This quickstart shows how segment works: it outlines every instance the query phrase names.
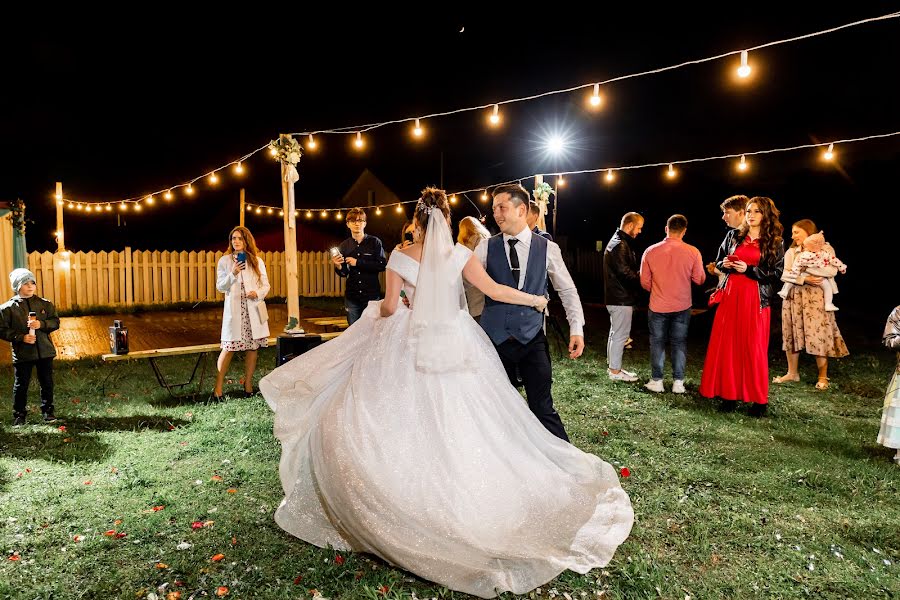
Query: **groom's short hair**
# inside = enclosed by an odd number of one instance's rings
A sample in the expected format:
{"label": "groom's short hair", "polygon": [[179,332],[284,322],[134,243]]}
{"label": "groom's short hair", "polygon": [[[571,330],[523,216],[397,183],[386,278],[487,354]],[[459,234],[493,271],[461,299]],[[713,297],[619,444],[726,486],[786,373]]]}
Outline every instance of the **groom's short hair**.
{"label": "groom's short hair", "polygon": [[495,197],[500,194],[505,193],[510,194],[510,200],[516,206],[524,204],[527,208],[531,199],[527,190],[519,184],[505,184],[495,188],[492,193],[492,197]]}

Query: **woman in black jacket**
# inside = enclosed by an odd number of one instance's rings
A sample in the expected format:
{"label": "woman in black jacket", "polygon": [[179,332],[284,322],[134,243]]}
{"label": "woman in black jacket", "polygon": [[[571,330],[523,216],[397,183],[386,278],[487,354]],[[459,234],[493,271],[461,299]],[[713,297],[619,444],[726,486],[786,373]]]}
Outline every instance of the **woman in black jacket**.
{"label": "woman in black jacket", "polygon": [[770,198],[754,197],[747,204],[745,220],[739,228],[728,233],[718,252],[716,268],[727,275],[721,301],[714,320],[699,390],[702,396],[723,398],[723,410],[733,410],[737,400],[753,403],[751,413],[758,417],[765,413],[768,401],[768,347],[770,327],[770,304],[784,269],[783,228],[779,220],[779,212]]}

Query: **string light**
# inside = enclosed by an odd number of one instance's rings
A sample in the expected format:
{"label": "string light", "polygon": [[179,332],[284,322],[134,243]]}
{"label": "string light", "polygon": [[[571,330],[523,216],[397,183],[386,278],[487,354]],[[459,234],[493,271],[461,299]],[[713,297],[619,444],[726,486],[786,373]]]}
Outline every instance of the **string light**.
{"label": "string light", "polygon": [[320,214],[321,218],[326,218],[328,217],[328,213],[327,210],[322,210]]}
{"label": "string light", "polygon": [[244,173],[244,169],[241,162],[239,161],[238,161],[235,166],[234,170],[237,175],[241,175]]}
{"label": "string light", "polygon": [[272,214],[274,213],[274,209],[270,207],[267,210],[267,214]]}
{"label": "string light", "polygon": [[306,213],[306,218],[312,218],[313,214],[311,211],[307,210]]}
{"label": "string light", "polygon": [[209,179],[209,183],[213,185],[217,184],[218,180],[218,178],[215,172],[214,172],[210,174]]}
{"label": "string light", "polygon": [[68,208],[71,209],[75,208],[74,207],[74,204],[71,202],[68,203]]}
{"label": "string light", "polygon": [[147,196],[145,200],[148,205],[153,205],[155,201],[155,198],[151,195],[149,196]]}
{"label": "string light", "polygon": [[489,197],[487,193],[486,191],[487,190],[483,191],[480,197],[481,201],[483,202],[487,202],[489,198]]}
{"label": "string light", "polygon": [[134,209],[137,213],[138,212],[142,211],[142,207],[140,203],[138,202],[136,203],[135,204]]}
{"label": "string light", "polygon": [[251,205],[247,205],[246,208],[247,211],[250,212],[253,210],[253,206]]}
{"label": "string light", "polygon": [[112,211],[112,206],[111,204],[107,204],[105,207],[105,209],[107,212]]}
{"label": "string light", "polygon": [[376,208],[375,214],[379,216],[382,214],[382,211],[380,206]]}
{"label": "string light", "polygon": [[194,190],[191,184],[188,184],[185,189],[185,191],[186,195],[191,196],[194,194]]}
{"label": "string light", "polygon": [[457,202],[457,196],[455,195],[451,195],[449,199],[449,202],[452,204],[456,204]]}
{"label": "string light", "polygon": [[741,51],[740,57],[741,63],[737,71],[738,76],[742,78],[747,78],[751,72],[751,68],[748,63],[748,50]]}
{"label": "string light", "polygon": [[424,132],[420,124],[420,119],[416,117],[415,122],[415,126],[413,130],[413,135],[420,138],[422,137]]}
{"label": "string light", "polygon": [[672,179],[676,176],[676,172],[672,163],[668,164],[668,169],[666,174],[668,178]]}
{"label": "string light", "polygon": [[606,182],[610,182],[614,181],[615,177],[613,173],[613,172],[612,168],[608,169],[605,178]]}
{"label": "string light", "polygon": [[398,203],[395,210],[396,210],[397,213],[402,213],[403,211],[402,205]]}
{"label": "string light", "polygon": [[129,205],[124,202],[121,202],[119,206],[120,210],[123,211],[127,211]]}
{"label": "string light", "polygon": [[279,216],[283,217],[284,216],[284,212],[283,209],[281,210],[279,210]]}
{"label": "string light", "polygon": [[599,93],[600,85],[599,83],[595,83],[593,89],[593,93],[589,99],[590,105],[595,108],[600,106],[602,102],[602,98]]}
{"label": "string light", "polygon": [[489,118],[489,123],[493,126],[497,126],[500,122],[501,119],[499,113],[499,105],[494,103],[493,107],[493,111]]}
{"label": "string light", "polygon": [[92,210],[92,208],[90,204],[89,204],[85,206],[85,212],[91,212]]}
{"label": "string light", "polygon": [[168,201],[170,201],[173,199],[173,195],[171,191],[172,190],[167,190],[164,195],[164,199]]}
{"label": "string light", "polygon": [[312,133],[308,137],[307,150],[312,150],[316,149],[317,145]]}
{"label": "string light", "polygon": [[833,159],[834,155],[834,143],[830,143],[827,149],[823,154],[823,159],[827,161],[829,161]]}
{"label": "string light", "polygon": [[742,172],[746,172],[749,166],[747,162],[746,161],[745,155],[741,155],[740,160],[740,161],[737,166],[737,169]]}
{"label": "string light", "polygon": [[363,148],[365,143],[362,138],[361,133],[362,132],[357,131],[356,134],[356,139],[354,143],[354,144],[357,149],[361,149]]}
{"label": "string light", "polygon": [[55,196],[56,200],[61,201],[63,200],[63,197],[61,193],[56,193]]}
{"label": "string light", "polygon": [[255,211],[256,214],[260,214],[262,213],[262,209],[261,207],[257,207]]}
{"label": "string light", "polygon": [[338,211],[335,218],[337,219],[335,220],[341,220],[343,219],[342,212],[340,211]]}
{"label": "string light", "polygon": [[270,155],[274,157],[277,155],[277,150],[273,147],[272,146],[269,150]]}
{"label": "string light", "polygon": [[565,179],[562,175],[558,175],[557,182],[557,187],[564,187],[566,183]]}

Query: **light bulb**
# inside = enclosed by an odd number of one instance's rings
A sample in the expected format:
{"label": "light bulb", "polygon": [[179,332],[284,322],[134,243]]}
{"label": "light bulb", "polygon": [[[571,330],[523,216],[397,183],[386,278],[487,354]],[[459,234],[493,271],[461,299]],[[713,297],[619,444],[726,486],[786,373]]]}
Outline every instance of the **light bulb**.
{"label": "light bulb", "polygon": [[311,211],[306,211],[305,215],[307,219],[308,218],[312,218],[313,215]]}
{"label": "light bulb", "polygon": [[413,130],[413,135],[416,137],[422,137],[424,132],[420,124],[420,119],[416,117],[415,122],[415,126]]}
{"label": "light bulb", "polygon": [[489,118],[490,125],[497,126],[500,122],[499,107],[498,103],[493,106],[493,111]]}
{"label": "light bulb", "polygon": [[173,195],[171,191],[172,190],[169,190],[165,192],[164,197],[165,200],[170,201],[173,199]]}
{"label": "light bulb", "polygon": [[277,156],[277,150],[274,146],[270,146],[269,151],[270,155],[274,157]]}
{"label": "light bulb", "polygon": [[599,107],[602,102],[602,97],[600,96],[599,89],[600,86],[599,83],[594,84],[593,93],[590,97],[590,104],[594,107]]}
{"label": "light bulb", "polygon": [[375,214],[380,216],[382,213],[382,211],[380,207],[377,207],[375,213]]}
{"label": "light bulb", "polygon": [[85,212],[91,212],[92,210],[92,209],[91,205],[87,205],[86,207],[85,205]]}
{"label": "light bulb", "polygon": [[120,210],[125,211],[127,211],[128,207],[127,203],[123,202],[121,202],[119,206]]}
{"label": "light bulb", "polygon": [[234,170],[236,174],[241,175],[244,173],[244,169],[241,162],[239,161],[235,166]]}
{"label": "light bulb", "polygon": [[281,210],[279,210],[279,216],[283,217],[284,216],[284,212],[283,209]]}
{"label": "light bulb", "polygon": [[747,78],[751,72],[751,68],[748,64],[748,51],[741,51],[741,64],[737,71],[739,77],[743,78]]}
{"label": "light bulb", "polygon": [[669,164],[667,172],[667,177],[672,178],[676,177],[676,172],[674,168],[673,164]]}
{"label": "light bulb", "polygon": [[274,209],[270,207],[267,210],[267,214],[272,214],[274,213]]}
{"label": "light bulb", "polygon": [[356,135],[356,139],[354,143],[356,147],[356,148],[361,149],[363,148],[365,143],[361,136],[361,132],[357,132]]}
{"label": "light bulb", "polygon": [[185,189],[185,191],[186,195],[190,196],[194,194],[194,190],[192,186],[192,185],[189,184]]}
{"label": "light bulb", "polygon": [[135,205],[134,209],[136,212],[140,212],[142,209],[140,202],[136,202]]}
{"label": "light bulb", "polygon": [[557,179],[557,187],[564,187],[566,183],[565,178],[561,175],[559,175]]}
{"label": "light bulb", "polygon": [[107,212],[112,211],[112,205],[108,204],[105,207],[105,209]]}
{"label": "light bulb", "polygon": [[402,205],[398,203],[395,210],[396,210],[397,213],[402,213],[403,211]]}
{"label": "light bulb", "polygon": [[614,181],[615,177],[613,173],[612,169],[608,169],[605,178],[607,182],[611,182]]}
{"label": "light bulb", "polygon": [[326,210],[322,210],[320,214],[320,215],[322,218],[326,218],[328,217],[328,213]]}
{"label": "light bulb", "polygon": [[59,201],[63,200],[63,197],[61,193],[57,193],[56,195],[55,193],[55,198]]}
{"label": "light bulb", "polygon": [[71,202],[68,203],[68,208],[70,209],[74,208],[74,204]]}
{"label": "light bulb", "polygon": [[744,155],[741,155],[740,160],[740,161],[737,166],[738,170],[743,172],[747,170],[749,165],[748,164]]}
{"label": "light bulb", "polygon": [[833,159],[834,155],[834,144],[830,143],[828,147],[828,148],[823,155],[823,159],[829,161]]}
{"label": "light bulb", "polygon": [[252,211],[253,208],[252,205],[248,205],[247,204],[246,209],[248,212]]}
{"label": "light bulb", "polygon": [[218,178],[215,172],[214,172],[210,174],[209,179],[209,183],[213,185],[214,185],[218,182]]}
{"label": "light bulb", "polygon": [[308,139],[307,148],[308,150],[312,150],[316,148],[317,147],[317,143],[314,139],[313,134],[309,134]]}
{"label": "light bulb", "polygon": [[155,200],[155,198],[151,195],[145,198],[148,205],[150,205],[154,204]]}
{"label": "light bulb", "polygon": [[480,198],[482,202],[487,202],[489,198],[489,197],[486,191],[485,191],[481,194]]}
{"label": "light bulb", "polygon": [[342,212],[340,211],[338,211],[335,218],[337,219],[335,220],[341,220],[343,219]]}
{"label": "light bulb", "polygon": [[255,211],[256,214],[260,214],[262,213],[262,209],[261,207],[257,207]]}
{"label": "light bulb", "polygon": [[457,202],[457,197],[455,194],[450,196],[449,201],[452,204],[456,204]]}

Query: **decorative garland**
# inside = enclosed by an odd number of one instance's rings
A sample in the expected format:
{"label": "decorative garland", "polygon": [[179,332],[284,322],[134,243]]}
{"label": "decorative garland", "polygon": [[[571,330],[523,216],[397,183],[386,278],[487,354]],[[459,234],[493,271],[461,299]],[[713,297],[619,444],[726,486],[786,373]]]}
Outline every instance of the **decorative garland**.
{"label": "decorative garland", "polygon": [[25,218],[25,202],[17,198],[16,200],[8,202],[11,210],[12,227],[16,231],[23,237],[25,236],[26,224],[30,221]]}

